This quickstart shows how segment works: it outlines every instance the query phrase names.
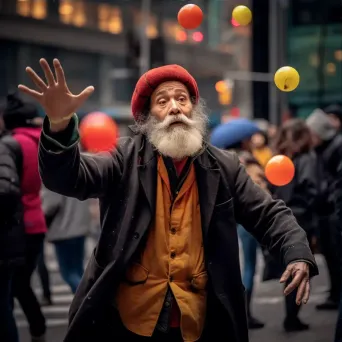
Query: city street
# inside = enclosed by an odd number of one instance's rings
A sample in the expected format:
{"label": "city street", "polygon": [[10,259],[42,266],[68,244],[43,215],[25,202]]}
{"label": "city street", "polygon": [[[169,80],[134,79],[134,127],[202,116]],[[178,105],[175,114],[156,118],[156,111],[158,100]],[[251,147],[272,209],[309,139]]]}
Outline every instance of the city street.
{"label": "city street", "polygon": [[[253,310],[256,316],[266,323],[266,327],[262,330],[250,332],[251,342],[260,342],[269,341],[286,342],[284,341],[299,342],[305,341],[316,342],[328,342],[333,340],[334,328],[336,317],[336,312],[325,312],[316,310],[314,306],[324,300],[327,288],[326,273],[322,257],[318,254],[317,259],[320,269],[320,276],[316,277],[312,283],[312,288],[310,301],[302,310],[300,315],[303,321],[310,324],[311,328],[308,332],[285,334],[282,328],[284,313],[284,307],[282,293],[282,286],[276,281],[272,281],[264,283],[260,283],[258,274],[254,305]],[[48,246],[46,255],[47,265],[51,272],[52,289],[54,305],[49,307],[44,307],[43,310],[47,320],[48,327],[47,342],[62,342],[66,329],[68,308],[72,298],[70,291],[61,279],[55,262],[52,247]],[[20,327],[20,342],[30,342],[26,321],[19,307],[15,309],[18,324]],[[41,293],[40,286],[35,276],[34,282],[38,294]],[[260,257],[258,273],[259,275],[262,269],[262,261]],[[88,248],[88,254],[92,246],[91,241],[89,241]]]}

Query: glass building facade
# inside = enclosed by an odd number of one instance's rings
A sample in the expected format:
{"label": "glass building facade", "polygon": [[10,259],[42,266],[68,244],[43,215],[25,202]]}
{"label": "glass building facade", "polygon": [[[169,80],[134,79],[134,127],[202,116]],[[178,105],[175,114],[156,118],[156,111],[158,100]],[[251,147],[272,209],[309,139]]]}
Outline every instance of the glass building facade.
{"label": "glass building facade", "polygon": [[300,74],[301,78],[300,85],[297,90],[288,94],[289,104],[293,113],[300,117],[305,117],[310,114],[313,109],[334,103],[338,103],[342,104],[342,2],[334,0],[298,0],[294,1],[290,1],[289,14],[288,37],[288,64],[296,68]]}

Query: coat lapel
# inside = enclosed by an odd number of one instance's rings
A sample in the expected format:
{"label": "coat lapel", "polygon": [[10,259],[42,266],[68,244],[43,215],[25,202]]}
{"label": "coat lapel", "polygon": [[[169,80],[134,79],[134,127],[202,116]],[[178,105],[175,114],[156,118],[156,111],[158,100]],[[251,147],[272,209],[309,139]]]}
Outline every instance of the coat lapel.
{"label": "coat lapel", "polygon": [[138,161],[138,170],[140,182],[145,194],[152,214],[155,212],[156,200],[156,195],[157,173],[157,162],[156,153],[153,149],[152,145],[144,139],[142,146],[139,152]]}
{"label": "coat lapel", "polygon": [[216,202],[217,195],[220,181],[220,174],[218,166],[215,159],[209,154],[208,150],[204,150],[204,152],[200,155],[199,155],[195,161],[195,166],[199,195],[201,215],[202,225],[202,229],[205,237],[207,235]]}

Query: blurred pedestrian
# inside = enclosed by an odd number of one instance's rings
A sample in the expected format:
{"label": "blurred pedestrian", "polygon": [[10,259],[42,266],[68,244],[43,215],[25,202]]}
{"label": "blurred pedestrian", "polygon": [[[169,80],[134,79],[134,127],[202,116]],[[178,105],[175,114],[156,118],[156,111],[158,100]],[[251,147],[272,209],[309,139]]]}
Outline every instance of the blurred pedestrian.
{"label": "blurred pedestrian", "polygon": [[262,132],[258,132],[253,135],[251,140],[252,144],[252,153],[253,155],[262,167],[265,168],[265,167],[268,162],[272,157],[273,156],[271,148],[268,145],[268,136],[266,132],[260,131]]}
{"label": "blurred pedestrian", "polygon": [[338,222],[336,216],[336,206],[335,201],[339,190],[335,184],[340,181],[338,169],[340,164],[340,152],[342,149],[342,136],[326,114],[322,109],[315,109],[305,121],[310,128],[317,157],[317,167],[316,171],[318,182],[318,195],[316,207],[316,214],[318,218],[319,236],[319,243],[321,251],[324,256],[327,265],[330,283],[329,295],[325,302],[317,305],[317,310],[337,310],[339,305],[341,283],[338,256],[340,247],[337,243],[340,229],[341,222]]}
{"label": "blurred pedestrian", "polygon": [[342,132],[342,109],[341,105],[337,104],[332,104],[326,107],[325,107],[323,111],[327,114],[333,126],[340,132]]}
{"label": "blurred pedestrian", "polygon": [[17,269],[22,267],[25,262],[25,231],[23,219],[23,212],[21,196],[22,157],[22,152],[19,143],[13,138],[9,132],[2,131],[0,137],[0,206],[1,210],[0,219],[0,341],[13,342],[18,342],[18,333],[13,313],[13,293],[12,289],[13,275]]}
{"label": "blurred pedestrian", "polygon": [[[267,182],[265,181],[263,169],[257,160],[252,155],[253,148],[252,137],[262,132],[255,122],[247,119],[237,119],[225,123],[217,128],[213,133],[211,137],[211,143],[215,146],[228,150],[233,151],[238,154],[240,161],[245,167],[247,173],[255,183],[261,185],[262,188],[267,189]],[[238,235],[241,243],[243,255],[243,264],[242,279],[246,292],[248,329],[260,329],[266,325],[252,314],[252,298],[254,286],[254,278],[256,270],[258,242],[242,225],[238,225],[237,228]]]}
{"label": "blurred pedestrian", "polygon": [[[274,142],[274,153],[277,154],[285,155],[291,159],[295,166],[295,175],[292,181],[287,185],[280,187],[271,186],[271,192],[275,198],[283,200],[292,211],[298,222],[305,231],[310,242],[315,234],[315,226],[316,222],[315,207],[318,191],[318,179],[316,178],[317,160],[313,148],[310,130],[302,119],[290,119],[283,124],[278,130],[278,134]],[[286,316],[284,322],[284,329],[287,331],[299,331],[308,329],[309,325],[302,322],[298,317],[299,311],[301,306],[296,304],[296,290],[285,298],[286,308]]]}
{"label": "blurred pedestrian", "polygon": [[[256,270],[257,258],[257,252],[259,248],[259,245],[256,239],[239,224],[238,229],[239,237],[241,241],[243,254],[244,265],[243,266],[242,279],[246,290],[247,310],[248,325],[249,329],[258,329],[263,328],[265,324],[255,317],[252,313],[251,306],[252,308],[252,300],[254,285],[254,279]],[[263,189],[267,191],[268,184],[265,178],[264,172],[262,167],[250,152],[239,152],[239,158],[241,162],[245,167],[247,173],[251,178],[251,179]]]}
{"label": "blurred pedestrian", "polygon": [[72,293],[75,293],[84,272],[85,242],[86,238],[91,230],[92,220],[90,212],[90,205],[89,201],[80,201],[76,199],[60,195],[43,187],[42,190],[42,198],[43,208],[48,226],[47,241],[53,243],[60,271],[63,279],[70,287]]}
{"label": "blurred pedestrian", "polygon": [[41,254],[38,259],[37,266],[37,270],[43,291],[43,293],[42,297],[40,301],[41,306],[49,306],[53,304],[52,299],[49,271],[48,270],[45,261],[45,252],[43,247],[43,251]]}
{"label": "blurred pedestrian", "polygon": [[44,237],[47,230],[44,216],[41,205],[40,193],[41,181],[38,170],[38,147],[42,121],[39,115],[37,107],[32,104],[24,102],[17,94],[10,94],[7,98],[7,103],[3,115],[6,130],[10,131],[13,137],[19,144],[22,152],[23,160],[23,170],[21,180],[21,199],[23,207],[23,218],[24,222],[26,243],[25,264],[16,270],[13,277],[12,287],[14,296],[18,299],[19,303],[23,310],[29,323],[30,331],[32,337],[32,341],[45,341],[45,333],[46,329],[45,320],[34,292],[31,286],[31,277],[33,272],[37,266],[38,259],[43,250]]}

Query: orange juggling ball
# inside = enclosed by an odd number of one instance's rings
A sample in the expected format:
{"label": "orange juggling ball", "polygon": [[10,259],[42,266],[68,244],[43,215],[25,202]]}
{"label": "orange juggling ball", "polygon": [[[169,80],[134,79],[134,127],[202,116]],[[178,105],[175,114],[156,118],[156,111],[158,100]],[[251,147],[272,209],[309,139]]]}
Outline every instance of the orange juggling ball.
{"label": "orange juggling ball", "polygon": [[276,186],[283,186],[289,184],[292,180],[295,174],[295,168],[293,163],[291,159],[286,156],[282,155],[276,155],[270,159],[265,168],[265,175],[270,183]]}
{"label": "orange juggling ball", "polygon": [[178,21],[180,25],[184,28],[189,30],[194,29],[201,25],[203,18],[203,13],[200,7],[196,5],[192,4],[189,4],[184,6],[179,10],[178,15]]}

